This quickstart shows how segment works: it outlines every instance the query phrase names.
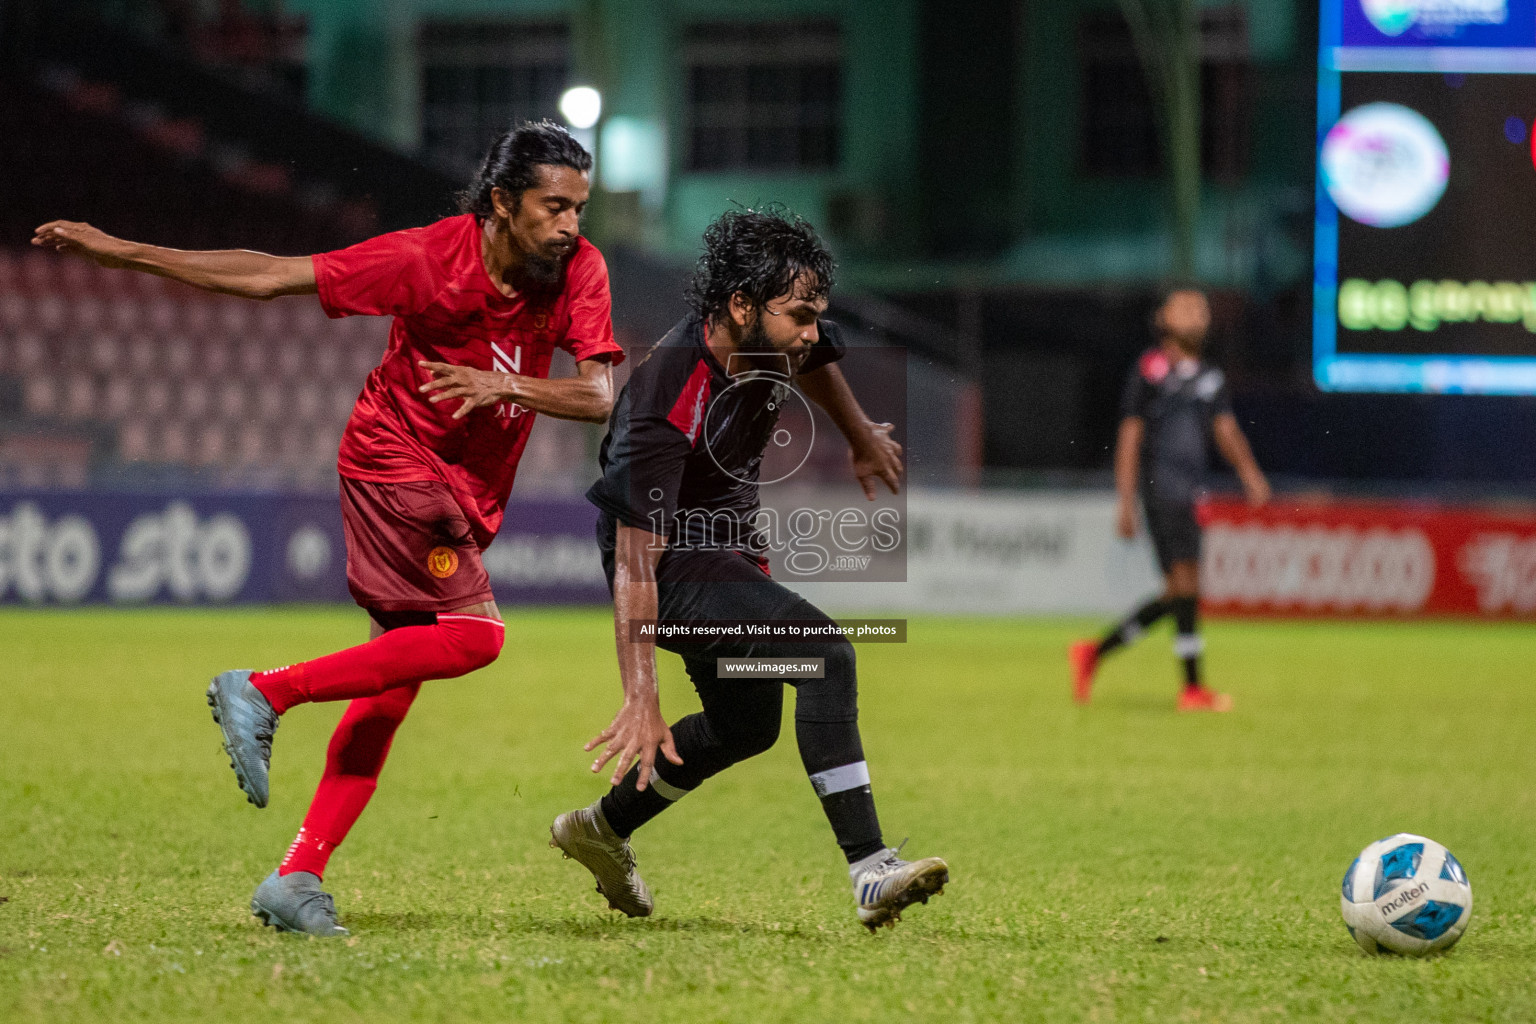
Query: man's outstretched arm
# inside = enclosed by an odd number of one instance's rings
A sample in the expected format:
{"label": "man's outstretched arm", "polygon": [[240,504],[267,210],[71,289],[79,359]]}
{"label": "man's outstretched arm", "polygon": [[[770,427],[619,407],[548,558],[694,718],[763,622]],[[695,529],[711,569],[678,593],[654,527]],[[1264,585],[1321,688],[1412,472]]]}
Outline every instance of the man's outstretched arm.
{"label": "man's outstretched arm", "polygon": [[132,242],[111,236],[85,223],[58,220],[37,227],[31,244],[88,259],[103,267],[130,269],[168,278],[208,291],[264,300],[286,295],[316,294],[318,288],[310,257],[278,257],[247,250],[186,251]]}
{"label": "man's outstretched arm", "polygon": [[609,783],[617,786],[637,757],[641,764],[636,790],[646,790],[658,752],[677,765],[682,763],[660,709],[654,642],[634,639],[630,636],[630,621],[657,621],[659,601],[655,571],[666,545],[666,537],[620,523],[617,528],[613,590],[615,637],[624,701],[612,723],[584,746],[588,752],[605,743],[607,747],[590,767],[595,774],[611,759],[618,757]]}
{"label": "man's outstretched arm", "polygon": [[877,492],[876,481],[883,481],[892,493],[898,493],[903,470],[901,445],[889,436],[894,426],[889,423],[875,424],[865,413],[836,365],[828,364],[796,378],[801,390],[827,412],[849,443],[853,470],[868,500],[874,500]]}

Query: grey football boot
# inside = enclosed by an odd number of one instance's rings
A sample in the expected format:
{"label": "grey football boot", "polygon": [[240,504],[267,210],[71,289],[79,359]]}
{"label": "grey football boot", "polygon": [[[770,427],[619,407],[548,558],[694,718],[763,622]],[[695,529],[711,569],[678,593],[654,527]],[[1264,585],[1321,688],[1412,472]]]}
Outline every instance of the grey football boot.
{"label": "grey football boot", "polygon": [[248,680],[255,670],[230,670],[214,678],[207,690],[207,702],[212,709],[212,716],[222,731],[224,749],[229,757],[240,787],[256,807],[265,808],[269,794],[269,771],[272,740],[280,718],[265,697]]}
{"label": "grey football boot", "polygon": [[281,876],[275,869],[257,888],[251,901],[251,912],[266,926],[271,926],[281,932],[298,932],[323,937],[344,937],[351,933],[338,924],[333,897],[320,889],[320,878],[312,873],[298,871]]}
{"label": "grey football boot", "polygon": [[927,903],[930,897],[941,893],[949,878],[948,864],[936,856],[908,863],[900,859],[897,850],[886,849],[850,866],[850,870],[859,921],[873,933],[881,926],[892,927],[901,919],[901,912],[913,903]]}
{"label": "grey football boot", "polygon": [[598,801],[587,807],[562,814],[552,823],[550,846],[562,850],[566,858],[576,860],[594,875],[598,892],[607,899],[611,908],[619,910],[629,917],[645,917],[653,913],[652,895],[637,870],[635,856],[627,840],[616,835],[603,816]]}

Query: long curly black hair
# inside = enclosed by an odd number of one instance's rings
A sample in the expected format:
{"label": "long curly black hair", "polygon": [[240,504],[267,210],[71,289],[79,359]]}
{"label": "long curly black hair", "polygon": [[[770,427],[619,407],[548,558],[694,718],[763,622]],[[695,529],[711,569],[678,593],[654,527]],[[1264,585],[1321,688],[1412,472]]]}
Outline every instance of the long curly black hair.
{"label": "long curly black hair", "polygon": [[491,190],[499,187],[513,198],[514,204],[523,192],[538,182],[536,167],[543,165],[567,166],[581,172],[589,172],[593,164],[592,157],[564,127],[551,120],[524,121],[508,129],[493,142],[474,181],[458,196],[460,213],[473,213],[485,219],[494,213]]}
{"label": "long curly black hair", "polygon": [[703,233],[704,248],[685,298],[702,320],[723,316],[733,295],[740,292],[758,307],[797,288],[797,297],[813,299],[828,295],[834,282],[835,260],[810,223],[775,203],[756,208],[734,208],[720,215]]}

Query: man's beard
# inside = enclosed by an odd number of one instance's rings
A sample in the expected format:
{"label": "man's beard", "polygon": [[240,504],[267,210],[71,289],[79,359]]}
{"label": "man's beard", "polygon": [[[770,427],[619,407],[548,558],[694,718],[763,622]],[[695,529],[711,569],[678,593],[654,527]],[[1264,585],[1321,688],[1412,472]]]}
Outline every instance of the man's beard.
{"label": "man's beard", "polygon": [[523,259],[523,275],[528,284],[535,288],[552,289],[559,287],[563,281],[568,253],[556,256],[540,253],[529,253]]}
{"label": "man's beard", "polygon": [[797,356],[774,347],[767,334],[763,317],[760,312],[746,330],[738,346],[738,352],[748,357],[747,361],[753,370],[781,375],[795,376],[804,360],[804,354]]}
{"label": "man's beard", "polygon": [[760,312],[753,320],[744,335],[738,347],[743,353],[761,354],[775,352],[767,334]]}

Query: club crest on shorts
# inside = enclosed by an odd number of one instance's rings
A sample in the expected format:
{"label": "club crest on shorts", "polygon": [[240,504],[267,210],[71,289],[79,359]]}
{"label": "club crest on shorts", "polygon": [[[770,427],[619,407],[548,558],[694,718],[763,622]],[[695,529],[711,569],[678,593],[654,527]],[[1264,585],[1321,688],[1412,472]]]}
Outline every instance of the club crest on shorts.
{"label": "club crest on shorts", "polygon": [[455,574],[459,566],[459,557],[454,549],[444,546],[440,546],[433,549],[428,555],[427,564],[428,570],[435,578],[445,579]]}

